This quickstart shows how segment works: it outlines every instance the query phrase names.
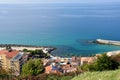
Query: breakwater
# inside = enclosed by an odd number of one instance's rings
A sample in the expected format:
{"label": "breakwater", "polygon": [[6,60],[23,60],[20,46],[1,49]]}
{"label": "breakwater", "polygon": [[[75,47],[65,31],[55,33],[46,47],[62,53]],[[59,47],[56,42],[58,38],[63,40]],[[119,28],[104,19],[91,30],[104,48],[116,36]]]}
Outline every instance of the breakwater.
{"label": "breakwater", "polygon": [[114,45],[120,46],[120,41],[108,40],[101,39],[97,39],[93,42],[101,44]]}

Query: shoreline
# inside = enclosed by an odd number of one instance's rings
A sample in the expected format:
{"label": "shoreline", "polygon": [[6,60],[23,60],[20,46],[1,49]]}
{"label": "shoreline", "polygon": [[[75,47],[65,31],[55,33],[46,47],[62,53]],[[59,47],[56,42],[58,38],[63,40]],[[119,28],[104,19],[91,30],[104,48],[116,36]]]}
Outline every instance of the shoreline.
{"label": "shoreline", "polygon": [[15,44],[0,44],[0,50],[5,49],[6,49],[6,46],[11,46],[12,49],[17,50],[24,50],[22,49],[34,50],[38,49],[43,50],[44,53],[50,53],[57,48],[50,46],[39,46],[33,45],[29,45]]}
{"label": "shoreline", "polygon": [[[56,47],[50,46],[44,46],[30,45],[16,44],[0,44],[0,50],[5,49],[6,49],[6,46],[12,46],[10,47],[14,50],[17,50],[22,51],[23,49],[32,50],[37,50],[37,49],[41,50],[45,53],[48,53],[53,57],[52,53],[51,55],[52,51],[53,51],[57,49]],[[115,50],[111,51],[103,52],[104,53],[113,54],[111,55],[116,54],[116,51],[118,53],[119,52],[120,54],[120,50]],[[100,54],[102,53],[97,53],[95,54],[90,54],[93,55]],[[94,43],[102,44],[104,43],[100,43],[96,42]],[[90,55],[85,55],[85,57],[88,56]],[[96,40],[97,40],[97,39],[96,38]],[[75,56],[76,56],[76,55],[75,54]],[[66,56],[65,55],[65,57],[66,57]],[[67,57],[68,57],[68,56],[67,55]]]}
{"label": "shoreline", "polygon": [[21,44],[0,44],[0,47],[5,47],[11,45],[9,46],[20,47],[32,47],[41,48],[39,47],[48,48],[54,48],[56,47],[48,46],[41,46],[33,45]]}

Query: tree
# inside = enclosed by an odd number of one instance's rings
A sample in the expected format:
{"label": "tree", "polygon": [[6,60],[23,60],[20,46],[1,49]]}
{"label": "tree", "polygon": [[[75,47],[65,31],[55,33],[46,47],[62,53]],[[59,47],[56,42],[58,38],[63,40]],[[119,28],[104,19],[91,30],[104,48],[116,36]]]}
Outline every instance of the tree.
{"label": "tree", "polygon": [[89,64],[85,64],[82,66],[81,67],[82,70],[85,71],[100,71],[109,70],[113,70],[118,69],[119,65],[119,63],[112,58],[106,55],[107,54],[102,54],[102,56],[98,57],[97,61],[93,63]]}
{"label": "tree", "polygon": [[41,59],[32,59],[34,60],[30,59],[28,62],[23,65],[22,70],[22,76],[28,76],[33,75],[37,75],[43,72],[44,70],[43,61],[42,63]]}
{"label": "tree", "polygon": [[28,52],[28,50],[27,49],[23,49],[23,52]]}
{"label": "tree", "polygon": [[119,63],[109,57],[105,54],[101,54],[103,55],[100,57],[98,57],[96,66],[98,71],[109,70],[113,70],[118,69],[119,64],[117,64]]}
{"label": "tree", "polygon": [[112,59],[119,63],[120,66],[120,52],[119,54],[111,56]]}
{"label": "tree", "polygon": [[47,53],[45,53],[41,50],[36,50],[38,49],[34,50],[31,50],[23,49],[23,52],[30,52],[31,54],[31,56],[33,56],[37,58],[49,58],[51,56]]}

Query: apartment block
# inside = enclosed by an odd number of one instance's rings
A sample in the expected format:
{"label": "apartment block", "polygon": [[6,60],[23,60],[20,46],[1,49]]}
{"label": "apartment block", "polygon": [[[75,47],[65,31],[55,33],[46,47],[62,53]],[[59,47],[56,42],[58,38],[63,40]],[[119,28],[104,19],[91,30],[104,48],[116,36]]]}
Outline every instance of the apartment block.
{"label": "apartment block", "polygon": [[22,66],[26,61],[28,57],[26,57],[28,56],[23,53],[25,52],[21,52],[16,50],[9,50],[3,49],[5,50],[0,50],[0,68],[10,72],[14,74],[15,75],[19,75],[21,72]]}

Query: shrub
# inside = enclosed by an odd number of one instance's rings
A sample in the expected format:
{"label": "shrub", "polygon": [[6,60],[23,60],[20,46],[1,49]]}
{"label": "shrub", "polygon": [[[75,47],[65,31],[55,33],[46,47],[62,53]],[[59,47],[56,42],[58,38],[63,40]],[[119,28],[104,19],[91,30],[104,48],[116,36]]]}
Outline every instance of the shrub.
{"label": "shrub", "polygon": [[110,57],[109,58],[106,54],[102,54],[102,56],[100,57],[98,57],[97,61],[93,63],[89,64],[85,64],[82,66],[81,67],[82,70],[85,71],[100,71],[109,70],[113,70],[118,69],[119,65],[119,63]]}
{"label": "shrub", "polygon": [[28,76],[33,75],[37,75],[43,72],[44,71],[44,67],[42,62],[41,59],[34,59],[32,60],[33,59],[29,60],[26,64],[23,65],[22,70],[22,76]]}
{"label": "shrub", "polygon": [[97,63],[96,68],[97,66],[97,71],[109,70],[113,70],[118,69],[119,64],[117,64],[119,63],[109,57],[105,54],[102,55],[102,56],[97,59]]}

